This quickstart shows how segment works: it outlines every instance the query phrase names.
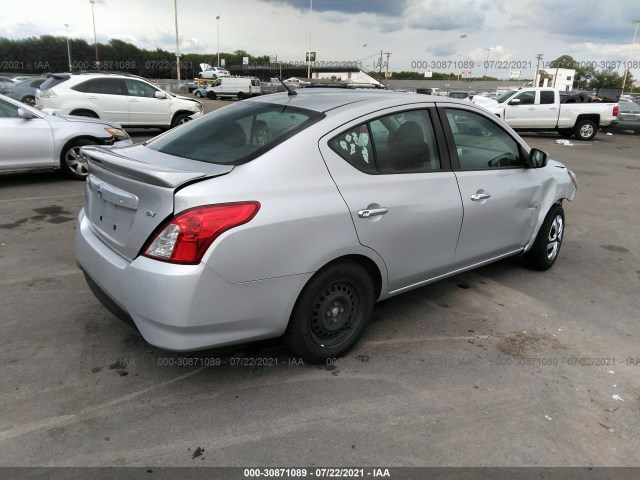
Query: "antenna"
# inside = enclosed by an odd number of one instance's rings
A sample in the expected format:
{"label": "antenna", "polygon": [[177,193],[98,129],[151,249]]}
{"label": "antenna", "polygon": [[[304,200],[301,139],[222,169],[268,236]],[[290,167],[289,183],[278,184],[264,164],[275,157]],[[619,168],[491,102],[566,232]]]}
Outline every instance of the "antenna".
{"label": "antenna", "polygon": [[297,92],[295,90],[291,90],[281,79],[279,76],[276,76],[276,77],[287,91],[288,92],[288,96],[293,96],[297,95]]}

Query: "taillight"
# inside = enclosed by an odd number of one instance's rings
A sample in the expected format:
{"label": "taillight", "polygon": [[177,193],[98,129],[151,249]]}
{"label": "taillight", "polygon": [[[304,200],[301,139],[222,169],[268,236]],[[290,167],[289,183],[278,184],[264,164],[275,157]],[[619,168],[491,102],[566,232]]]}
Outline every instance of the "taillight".
{"label": "taillight", "polygon": [[613,116],[618,116],[619,110],[619,106],[617,105],[616,104],[613,108]]}
{"label": "taillight", "polygon": [[200,262],[204,254],[213,241],[224,232],[230,229],[246,223],[253,219],[260,208],[260,203],[255,201],[212,205],[193,208],[180,213],[161,226],[150,238],[142,251],[144,256],[166,262],[184,264],[196,264]]}

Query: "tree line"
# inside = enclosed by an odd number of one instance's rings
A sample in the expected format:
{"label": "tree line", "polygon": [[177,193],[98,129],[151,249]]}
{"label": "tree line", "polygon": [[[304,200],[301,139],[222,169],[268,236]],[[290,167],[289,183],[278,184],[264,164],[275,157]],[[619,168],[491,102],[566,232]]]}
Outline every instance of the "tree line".
{"label": "tree line", "polygon": [[[38,37],[31,37],[23,39],[11,39],[0,37],[0,70],[17,74],[40,75],[45,73],[69,71],[69,60],[66,37],[45,35]],[[173,52],[160,49],[152,50],[142,49],[133,44],[115,38],[106,43],[97,43],[100,68],[107,70],[124,71],[148,78],[177,78],[176,58]],[[613,68],[598,70],[592,66],[581,66],[571,55],[563,55],[548,63],[550,68],[576,69],[574,86],[579,89],[595,89],[601,87],[621,87],[623,76]],[[95,46],[83,39],[69,38],[69,45],[72,71],[96,70],[96,59]],[[217,61],[217,54],[191,54],[181,55],[181,78],[195,78],[200,71],[199,63],[215,65]],[[268,65],[269,56],[250,56],[245,50],[238,50],[232,53],[220,52],[220,58],[225,60],[226,68],[242,69],[243,57],[250,57],[250,64]],[[393,72],[393,78],[403,80],[424,80],[424,73],[412,71]],[[460,77],[455,73],[433,72],[432,80],[454,80]],[[630,87],[634,80],[629,71],[625,84]],[[494,77],[481,77],[468,80],[499,80]],[[368,72],[375,78],[381,76],[380,72]]]}

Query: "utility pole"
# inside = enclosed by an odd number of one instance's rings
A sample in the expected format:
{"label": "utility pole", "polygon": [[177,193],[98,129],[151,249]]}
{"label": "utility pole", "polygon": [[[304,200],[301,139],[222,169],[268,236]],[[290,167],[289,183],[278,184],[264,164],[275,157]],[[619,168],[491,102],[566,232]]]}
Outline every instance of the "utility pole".
{"label": "utility pole", "polygon": [[90,5],[91,3],[92,9],[93,28],[94,32],[94,40],[96,59],[96,69],[99,70],[100,66],[98,52],[97,39],[95,21],[95,13],[94,9],[96,1],[94,0],[89,0]]}
{"label": "utility pole", "polygon": [[176,42],[176,63],[177,75],[178,87],[179,89],[179,84],[181,80],[180,69],[180,59],[179,40],[178,27],[177,4],[177,0],[174,0],[174,12],[175,20]]}
{"label": "utility pole", "polygon": [[640,24],[640,20],[634,20],[633,22],[636,26],[630,51],[629,58],[625,72],[622,85],[622,93],[624,93],[624,89],[625,87],[626,81],[629,71],[629,65],[631,62],[632,54],[635,43],[637,33],[638,29],[638,25]]}
{"label": "utility pole", "polygon": [[310,0],[310,5],[309,9],[308,22],[309,31],[308,40],[307,62],[308,62],[307,74],[307,78],[311,78],[311,26],[312,4],[312,0]]}
{"label": "utility pole", "polygon": [[540,62],[543,58],[543,54],[542,53],[538,53],[536,56],[537,61],[536,72],[534,78],[534,87],[538,87],[538,85],[539,79],[538,81],[539,73],[539,68]]}
{"label": "utility pole", "polygon": [[73,71],[72,70],[72,64],[71,57],[69,40],[68,29],[69,24],[63,24],[65,25],[65,29],[67,46],[68,56],[69,68],[69,72]]}
{"label": "utility pole", "polygon": [[385,85],[388,89],[388,85],[389,63],[389,57],[391,54],[390,52],[386,52],[387,59],[386,64],[385,83]]}

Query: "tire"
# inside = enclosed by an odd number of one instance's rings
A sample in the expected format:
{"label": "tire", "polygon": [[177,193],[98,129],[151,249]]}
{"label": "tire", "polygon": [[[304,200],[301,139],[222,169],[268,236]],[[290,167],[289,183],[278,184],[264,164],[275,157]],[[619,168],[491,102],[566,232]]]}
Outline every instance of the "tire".
{"label": "tire", "polygon": [[246,96],[244,92],[238,92],[237,97],[237,99],[241,101],[242,100],[246,98]]}
{"label": "tire", "polygon": [[35,97],[31,96],[32,95],[28,95],[23,98],[22,98],[21,102],[27,105],[31,106],[35,106],[36,104],[36,102]]}
{"label": "tire", "polygon": [[199,73],[198,76],[198,78],[201,78],[199,79],[203,78],[201,73]]}
{"label": "tire", "polygon": [[215,92],[212,91],[208,91],[206,95],[208,99],[216,100],[217,98],[217,96]]}
{"label": "tire", "polygon": [[564,212],[561,205],[555,204],[548,213],[538,233],[535,241],[531,249],[524,254],[525,264],[532,269],[542,271],[549,269],[555,262],[557,258],[561,247],[564,234]]}
{"label": "tire", "polygon": [[60,164],[61,169],[66,176],[75,180],[85,180],[88,174],[88,169],[85,161],[80,156],[80,148],[83,146],[94,145],[98,145],[98,142],[90,139],[82,138],[80,139],[73,140],[66,145],[61,153]]}
{"label": "tire", "polygon": [[558,132],[560,136],[568,138],[571,137],[573,134],[573,130],[571,129],[559,129]]}
{"label": "tire", "polygon": [[596,135],[597,131],[597,127],[596,123],[592,120],[585,119],[587,120],[582,120],[577,123],[574,128],[574,134],[577,140],[588,141],[593,139]]}
{"label": "tire", "polygon": [[187,113],[178,113],[172,118],[171,128],[175,128],[177,126],[181,125],[190,121],[190,115]]}
{"label": "tire", "polygon": [[71,115],[78,116],[88,117],[93,118],[99,118],[97,114],[91,111],[87,110],[79,110],[72,112]]}
{"label": "tire", "polygon": [[319,363],[331,358],[340,357],[355,345],[363,333],[372,314],[374,301],[374,288],[372,280],[365,268],[354,262],[342,262],[328,266],[316,273],[303,289],[295,304],[284,338],[286,344],[306,361],[312,363]]}

